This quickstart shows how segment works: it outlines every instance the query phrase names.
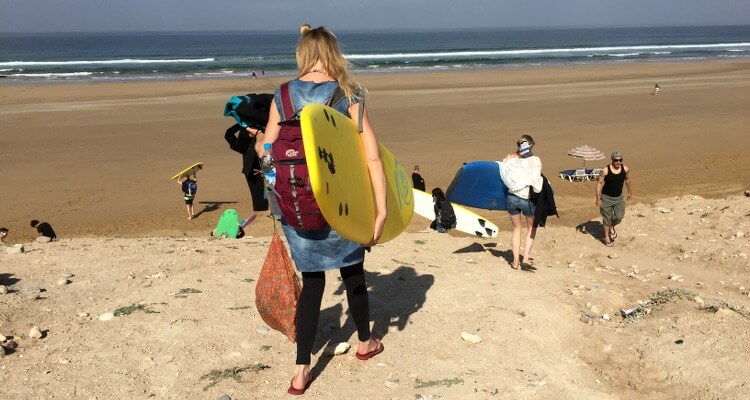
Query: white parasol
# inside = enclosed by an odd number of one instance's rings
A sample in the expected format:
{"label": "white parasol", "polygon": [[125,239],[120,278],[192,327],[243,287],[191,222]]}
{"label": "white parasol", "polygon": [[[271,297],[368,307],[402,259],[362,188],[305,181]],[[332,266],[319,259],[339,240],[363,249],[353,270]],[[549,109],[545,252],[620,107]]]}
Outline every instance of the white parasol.
{"label": "white parasol", "polygon": [[584,163],[584,169],[585,167],[585,161],[600,160],[605,158],[604,154],[599,150],[593,147],[586,145],[581,145],[583,146],[578,146],[572,149],[567,154],[576,158],[582,159]]}

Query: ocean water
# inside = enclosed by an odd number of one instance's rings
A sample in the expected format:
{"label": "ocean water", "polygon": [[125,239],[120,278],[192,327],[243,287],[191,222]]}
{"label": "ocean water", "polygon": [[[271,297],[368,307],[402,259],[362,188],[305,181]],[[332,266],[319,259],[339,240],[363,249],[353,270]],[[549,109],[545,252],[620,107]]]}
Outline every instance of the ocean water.
{"label": "ocean water", "polygon": [[[336,32],[343,51],[356,72],[386,73],[391,72],[500,68],[554,64],[581,64],[750,58],[750,26],[722,26],[718,27],[679,27],[568,29],[488,29],[441,31],[401,31]],[[294,56],[297,35],[292,33],[266,32],[192,32],[188,33],[88,33],[66,34],[0,34],[0,82],[66,80],[136,80],[205,79],[215,77],[248,77],[263,72],[267,75],[293,75],[296,68]]]}

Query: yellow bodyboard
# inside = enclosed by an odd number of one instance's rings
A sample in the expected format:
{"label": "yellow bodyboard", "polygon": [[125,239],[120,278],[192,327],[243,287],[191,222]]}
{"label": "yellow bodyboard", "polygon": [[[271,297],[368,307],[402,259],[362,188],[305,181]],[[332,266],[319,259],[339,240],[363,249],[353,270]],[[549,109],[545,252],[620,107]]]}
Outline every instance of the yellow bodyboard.
{"label": "yellow bodyboard", "polygon": [[[363,147],[356,124],[348,117],[332,108],[319,104],[307,104],[300,114],[303,141],[312,190],[323,215],[332,228],[344,237],[355,242],[366,244],[372,239],[374,232],[374,223],[376,211],[373,192]],[[384,243],[398,236],[409,224],[413,216],[414,204],[411,181],[406,172],[390,150],[381,144],[379,148],[386,177],[386,184],[388,216],[379,243]]]}
{"label": "yellow bodyboard", "polygon": [[171,178],[172,180],[176,179],[182,175],[193,175],[198,172],[197,171],[202,169],[203,163],[196,163],[183,170]]}

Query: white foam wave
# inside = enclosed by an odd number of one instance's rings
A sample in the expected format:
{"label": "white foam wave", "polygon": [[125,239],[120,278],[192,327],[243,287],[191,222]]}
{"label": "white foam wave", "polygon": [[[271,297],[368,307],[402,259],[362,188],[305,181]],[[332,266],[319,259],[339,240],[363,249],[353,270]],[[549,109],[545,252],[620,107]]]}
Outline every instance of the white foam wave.
{"label": "white foam wave", "polygon": [[541,55],[557,55],[585,53],[625,52],[657,50],[686,50],[713,49],[722,48],[729,50],[736,48],[746,48],[750,47],[750,42],[734,43],[695,44],[675,45],[656,45],[622,46],[594,47],[541,49],[494,50],[488,51],[470,51],[436,52],[393,53],[373,54],[351,54],[345,56],[349,60],[395,59],[431,58],[442,57],[464,58],[483,57],[508,56]]}
{"label": "white foam wave", "polygon": [[45,78],[68,77],[72,77],[89,76],[94,74],[91,72],[74,72],[70,73],[26,73],[12,74],[8,76],[13,77],[28,77]]}
{"label": "white foam wave", "polygon": [[202,63],[215,61],[215,58],[200,58],[198,59],[124,59],[102,60],[84,60],[62,61],[16,61],[0,62],[0,67],[15,67],[24,66],[28,67],[39,66],[60,66],[83,65],[116,65],[139,64],[163,64],[186,63]]}
{"label": "white foam wave", "polygon": [[644,53],[636,52],[634,53],[616,53],[608,54],[608,56],[613,57],[628,57],[637,56],[642,54]]}

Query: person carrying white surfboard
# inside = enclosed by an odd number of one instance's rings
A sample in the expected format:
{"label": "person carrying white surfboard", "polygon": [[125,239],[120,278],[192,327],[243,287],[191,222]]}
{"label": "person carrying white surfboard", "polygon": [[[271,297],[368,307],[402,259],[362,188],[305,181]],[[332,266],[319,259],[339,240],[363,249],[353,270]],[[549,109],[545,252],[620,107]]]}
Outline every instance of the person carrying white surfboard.
{"label": "person carrying white surfboard", "polygon": [[[305,23],[300,29],[301,36],[297,44],[296,55],[299,77],[286,83],[276,91],[267,126],[264,133],[258,133],[255,150],[260,154],[265,143],[272,143],[278,180],[285,167],[280,161],[282,157],[299,151],[294,149],[281,147],[288,140],[280,136],[291,130],[281,127],[280,122],[290,126],[294,115],[286,115],[287,109],[300,110],[309,103],[325,104],[348,116],[355,116],[362,127],[361,136],[373,189],[377,211],[374,223],[374,232],[370,245],[376,244],[381,237],[387,216],[386,197],[386,180],[376,138],[363,103],[364,94],[359,85],[348,73],[348,63],[339,49],[336,37],[324,27],[314,28]],[[287,392],[294,395],[304,394],[311,382],[310,370],[312,349],[316,334],[325,283],[325,270],[339,269],[345,285],[350,312],[357,328],[359,343],[355,357],[360,360],[367,360],[383,351],[384,347],[380,341],[372,337],[369,322],[369,302],[363,266],[365,249],[362,244],[352,242],[340,235],[327,224],[313,230],[301,229],[286,217],[282,217],[282,226],[296,267],[302,274],[303,287],[299,300],[296,320],[297,336],[297,354],[295,372]],[[341,101],[332,101],[338,91],[344,92]],[[281,197],[279,203],[289,200]]]}
{"label": "person carrying white surfboard", "polygon": [[503,165],[500,171],[503,182],[508,189],[506,197],[506,206],[514,229],[511,242],[513,257],[512,268],[517,269],[521,268],[520,247],[523,223],[520,215],[525,216],[527,232],[524,245],[523,262],[528,265],[531,259],[530,255],[536,234],[536,227],[534,227],[534,218],[536,206],[534,202],[530,200],[530,190],[537,194],[542,190],[543,180],[541,173],[542,165],[540,158],[534,155],[531,150],[535,143],[531,135],[522,135],[517,142],[517,151],[510,154],[502,161]]}

